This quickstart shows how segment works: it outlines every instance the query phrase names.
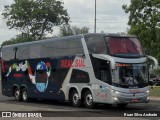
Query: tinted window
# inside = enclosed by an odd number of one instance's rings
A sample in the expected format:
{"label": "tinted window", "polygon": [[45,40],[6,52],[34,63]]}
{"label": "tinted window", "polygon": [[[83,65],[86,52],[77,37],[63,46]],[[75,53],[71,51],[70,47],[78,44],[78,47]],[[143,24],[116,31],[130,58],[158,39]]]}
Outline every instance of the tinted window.
{"label": "tinted window", "polygon": [[77,54],[84,54],[83,47],[81,41],[82,40],[72,39],[72,38],[68,40],[67,39],[65,40],[60,40],[44,43],[40,44],[42,45],[41,48],[41,56],[42,58],[47,57],[55,57],[70,56],[75,56]]}
{"label": "tinted window", "polygon": [[40,58],[41,56],[41,45],[37,44],[34,44],[30,46],[30,58]]}
{"label": "tinted window", "polygon": [[91,55],[91,60],[93,67],[95,75],[96,78],[104,82],[111,84],[111,77],[110,66],[109,61],[99,59],[95,58],[92,56]]}
{"label": "tinted window", "polygon": [[30,46],[26,45],[24,46],[22,46],[18,47],[17,52],[16,59],[18,60],[25,59],[29,59],[30,55],[29,57],[30,50]]}
{"label": "tinted window", "polygon": [[85,38],[89,53],[101,54],[106,53],[106,49],[104,41],[104,38],[101,36],[89,36],[91,37],[87,37]]}
{"label": "tinted window", "polygon": [[2,56],[3,60],[10,61],[8,60],[13,60],[15,56],[15,52],[13,48],[14,47],[8,47],[3,49],[2,50]]}
{"label": "tinted window", "polygon": [[68,41],[55,41],[54,44],[54,56],[67,56],[68,54]]}
{"label": "tinted window", "polygon": [[106,43],[108,46],[109,51],[111,55],[133,55],[131,56],[138,55],[142,55],[144,54],[142,50],[141,46],[137,38],[120,37],[108,37],[108,39],[106,39]]}
{"label": "tinted window", "polygon": [[89,83],[90,82],[89,75],[87,72],[79,70],[75,70],[75,68],[72,73],[70,83]]}
{"label": "tinted window", "polygon": [[54,54],[52,55],[57,56],[75,56],[77,54],[84,54],[84,52],[82,44],[80,39],[78,38],[74,38],[70,37],[70,38],[65,39],[67,40],[63,40],[55,41],[54,44]]}
{"label": "tinted window", "polygon": [[54,55],[54,43],[52,42],[48,43],[42,43],[41,50],[41,57],[44,58],[49,57],[53,57]]}
{"label": "tinted window", "polygon": [[72,39],[68,41],[68,55],[73,55],[80,54],[84,54],[83,47],[81,41],[82,40],[76,40]]}

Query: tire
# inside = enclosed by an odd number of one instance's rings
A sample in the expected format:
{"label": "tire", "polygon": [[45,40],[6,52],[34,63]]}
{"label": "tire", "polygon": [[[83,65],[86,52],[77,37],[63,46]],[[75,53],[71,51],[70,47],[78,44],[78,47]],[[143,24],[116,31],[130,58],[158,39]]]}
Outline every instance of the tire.
{"label": "tire", "polygon": [[14,94],[15,100],[20,101],[21,101],[21,94],[20,90],[16,87],[14,91]]}
{"label": "tire", "polygon": [[129,104],[125,103],[127,104],[117,104],[118,108],[122,109],[127,108],[125,107]]}
{"label": "tire", "polygon": [[26,88],[23,88],[22,93],[22,101],[24,102],[28,102],[29,98],[28,97],[28,93]]}
{"label": "tire", "polygon": [[81,100],[79,98],[78,92],[75,90],[74,90],[71,95],[71,98],[70,98],[72,106],[76,107],[80,107],[81,105]]}
{"label": "tire", "polygon": [[93,101],[93,97],[91,92],[89,91],[88,90],[85,94],[84,99],[84,103],[86,107],[91,109],[94,108],[95,104]]}

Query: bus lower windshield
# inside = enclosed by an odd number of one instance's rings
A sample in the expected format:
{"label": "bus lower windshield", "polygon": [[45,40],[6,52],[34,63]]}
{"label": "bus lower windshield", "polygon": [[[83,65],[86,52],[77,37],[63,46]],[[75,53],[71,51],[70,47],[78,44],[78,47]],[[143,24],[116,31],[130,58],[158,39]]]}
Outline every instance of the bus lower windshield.
{"label": "bus lower windshield", "polygon": [[148,78],[147,65],[145,64],[117,64],[116,67],[116,75],[117,73],[116,77],[117,76],[115,81],[112,83],[114,83],[122,87],[132,88],[133,87],[142,87],[146,86],[148,82]]}

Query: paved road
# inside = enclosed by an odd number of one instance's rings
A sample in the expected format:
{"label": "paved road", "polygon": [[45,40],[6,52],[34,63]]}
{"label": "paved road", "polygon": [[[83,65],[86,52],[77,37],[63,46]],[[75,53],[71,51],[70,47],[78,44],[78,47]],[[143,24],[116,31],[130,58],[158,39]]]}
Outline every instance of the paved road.
{"label": "paved road", "polygon": [[[160,115],[160,101],[151,101],[148,103],[132,104],[128,105],[126,109],[119,109],[115,106],[109,107],[107,109],[107,107],[103,105],[99,105],[94,109],[88,109],[84,107],[78,108],[69,106],[68,103],[64,102],[60,102],[43,100],[33,100],[27,103],[15,101],[13,97],[7,97],[2,95],[0,91],[0,111],[21,111],[25,112],[26,111],[30,111],[34,112],[34,111],[38,112],[43,113],[42,111],[46,111],[45,112],[44,116],[55,116],[59,118],[57,119],[62,119],[59,117],[73,117],[74,120],[76,118],[77,120],[81,119],[78,117],[84,117],[82,118],[83,120],[88,119],[86,120],[90,119],[89,117],[98,117],[98,118],[101,117],[101,119],[101,120],[106,119],[102,117],[111,117],[106,120],[119,119],[112,116],[118,117],[121,116],[121,117],[126,113],[129,115],[135,113],[143,114],[144,113],[155,113],[159,115]],[[131,119],[135,120],[144,119],[155,119],[152,117],[123,117],[125,118],[121,118],[125,120]],[[158,119],[160,120],[160,118],[158,117],[154,118],[157,120]],[[47,120],[50,119],[52,118],[47,118]],[[15,120],[19,118],[14,118]],[[8,118],[4,118],[2,119],[6,119]],[[41,120],[41,118],[37,119],[39,120],[40,119]]]}
{"label": "paved road", "polygon": [[[151,101],[150,103],[146,104],[138,104],[130,105],[125,109],[123,110],[119,109],[118,110],[116,106],[110,107],[112,108],[107,108],[104,106],[100,105],[98,106],[94,109],[90,110],[86,108],[82,107],[83,108],[77,108],[69,106],[68,103],[64,103],[58,102],[39,100],[40,101],[34,100],[28,103],[18,102],[13,99],[14,98],[3,97],[1,94],[0,97],[0,111],[56,111],[50,114],[54,115],[63,117],[68,116],[79,116],[77,117],[86,116],[90,116],[88,117],[96,116],[94,117],[106,116],[106,114],[110,116],[122,116],[124,112],[125,113],[134,113],[137,111],[147,112],[154,111],[159,111],[160,109],[160,102],[158,101]],[[72,112],[75,111],[77,112]]]}
{"label": "paved road", "polygon": [[[106,115],[109,116],[123,116],[124,113],[137,113],[135,112],[142,113],[148,113],[152,111],[154,111],[154,113],[160,114],[159,110],[160,112],[160,101],[151,101],[150,103],[144,104],[132,104],[128,106],[127,107],[127,108],[123,110],[119,109],[115,106],[110,107],[112,108],[107,108],[107,107],[102,105],[98,105],[95,109],[88,109],[84,107],[78,108],[69,106],[68,103],[52,101],[38,100],[33,100],[27,103],[15,101],[13,97],[8,97],[2,96],[0,93],[0,111],[35,111],[39,112],[43,111],[47,111],[46,115],[58,116],[63,117],[69,116],[70,117],[74,116],[79,117],[85,116],[86,117],[94,117],[92,116],[99,117],[106,117]],[[52,111],[51,113],[49,112]]]}

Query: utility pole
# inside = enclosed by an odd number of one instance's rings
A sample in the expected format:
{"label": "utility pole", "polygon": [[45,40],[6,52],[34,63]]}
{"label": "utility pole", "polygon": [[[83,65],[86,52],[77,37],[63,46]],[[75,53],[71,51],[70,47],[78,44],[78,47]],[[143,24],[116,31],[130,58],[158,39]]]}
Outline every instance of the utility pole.
{"label": "utility pole", "polygon": [[95,22],[94,31],[96,34],[96,0],[95,1]]}

